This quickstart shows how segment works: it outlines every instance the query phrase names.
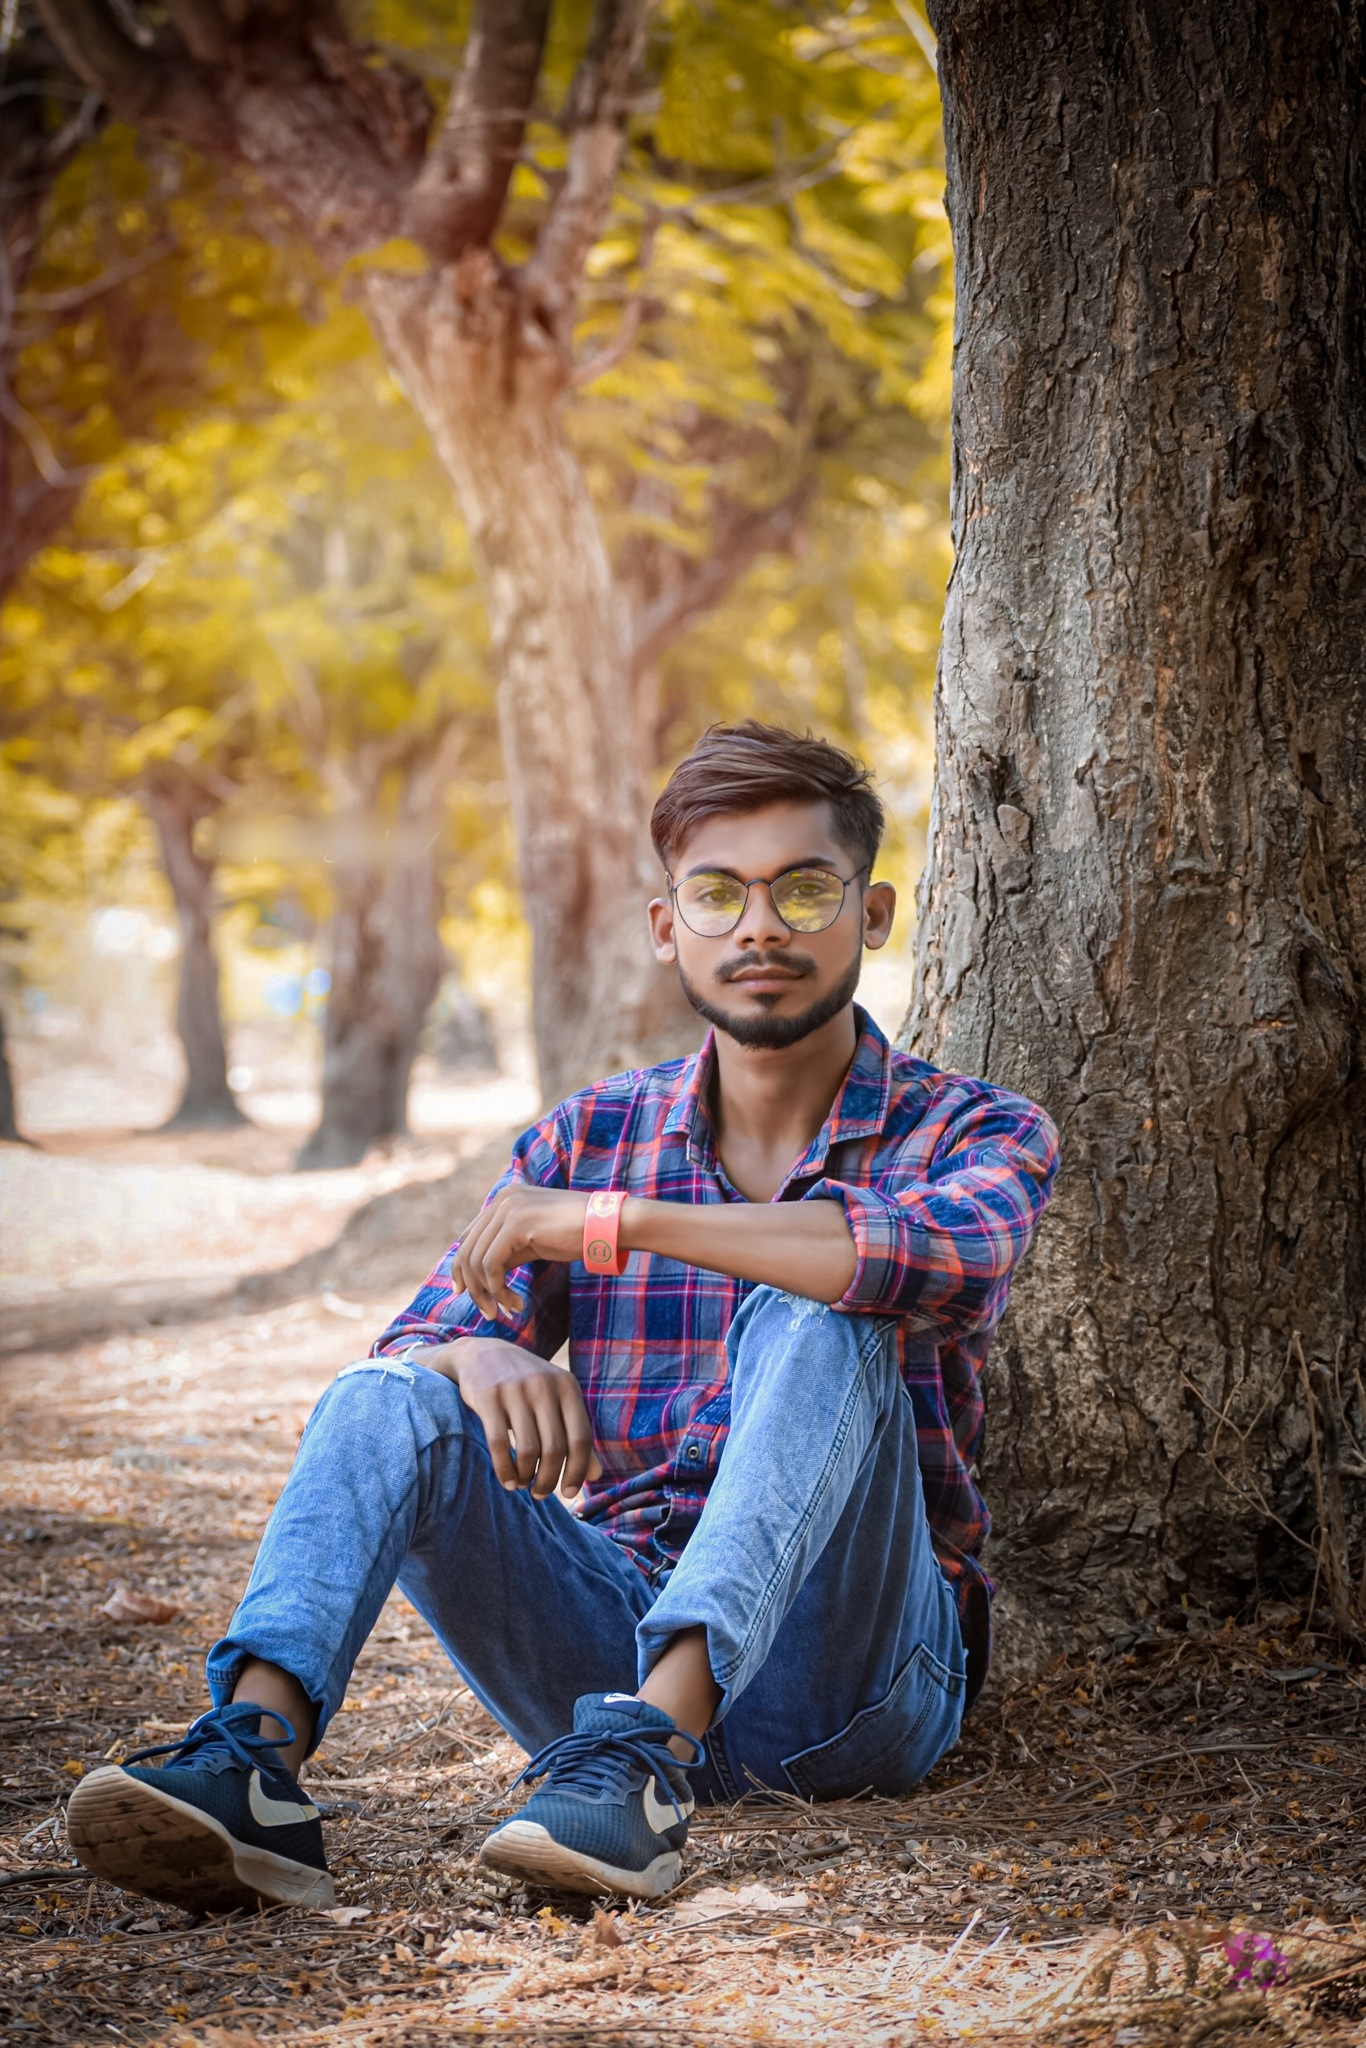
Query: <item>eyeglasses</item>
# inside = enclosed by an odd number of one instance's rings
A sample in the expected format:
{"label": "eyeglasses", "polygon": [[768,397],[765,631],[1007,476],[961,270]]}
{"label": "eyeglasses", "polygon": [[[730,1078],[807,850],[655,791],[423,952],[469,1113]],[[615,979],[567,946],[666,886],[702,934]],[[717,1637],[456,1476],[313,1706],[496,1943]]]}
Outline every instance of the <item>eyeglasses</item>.
{"label": "eyeglasses", "polygon": [[756,886],[767,886],[775,912],[790,930],[810,935],[829,928],[839,918],[847,888],[867,871],[866,864],[847,879],[820,867],[798,867],[785,871],[766,883],[760,877],[744,882],[721,871],[705,871],[668,885],[679,915],[693,934],[721,938],[736,929],[744,915],[750,890]]}

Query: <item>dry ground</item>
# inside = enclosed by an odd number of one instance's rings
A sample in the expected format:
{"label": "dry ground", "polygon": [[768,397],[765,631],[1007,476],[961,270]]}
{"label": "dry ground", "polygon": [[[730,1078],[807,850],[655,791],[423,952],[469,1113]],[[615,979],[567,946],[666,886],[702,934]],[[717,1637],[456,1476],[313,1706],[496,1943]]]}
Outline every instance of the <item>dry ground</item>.
{"label": "dry ground", "polygon": [[[332,1916],[287,1911],[201,1924],[132,1901],[70,1868],[62,1830],[63,1801],[82,1771],[129,1746],[168,1739],[202,1708],[201,1656],[226,1619],[309,1405],[337,1368],[362,1351],[395,1300],[353,1289],[16,1355],[4,1367],[0,1686],[0,2041],[203,2044],[521,2041],[542,2043],[931,2042],[1366,2044],[1366,1680],[1284,1610],[1214,1632],[1196,1617],[980,1706],[960,1747],[914,1798],[819,1808],[747,1805],[697,1822],[685,1888],[658,1908],[598,1915],[481,1873],[473,1854],[522,1759],[457,1681],[419,1619],[397,1598],[387,1608],[312,1773],[343,1908]],[[191,1228],[196,1167],[177,1140],[187,1177],[145,1175],[129,1211],[129,1246],[164,1232],[159,1259],[203,1260]],[[293,1179],[300,1215],[275,1183],[261,1207],[266,1238],[288,1216],[288,1253],[320,1236],[331,1196]],[[1271,1934],[1290,1974],[1268,1990],[1232,1983],[1224,1942],[1242,1929]],[[118,1585],[173,1601],[181,1612],[163,1626],[112,1621],[101,1608]],[[118,1254],[118,1174],[143,1160],[87,1146],[82,1163],[106,1168],[102,1257]],[[82,1149],[70,1138],[50,1162],[6,1152],[28,1186]],[[220,1207],[213,1256],[239,1263]],[[424,1241],[411,1254],[415,1282],[434,1247]]]}

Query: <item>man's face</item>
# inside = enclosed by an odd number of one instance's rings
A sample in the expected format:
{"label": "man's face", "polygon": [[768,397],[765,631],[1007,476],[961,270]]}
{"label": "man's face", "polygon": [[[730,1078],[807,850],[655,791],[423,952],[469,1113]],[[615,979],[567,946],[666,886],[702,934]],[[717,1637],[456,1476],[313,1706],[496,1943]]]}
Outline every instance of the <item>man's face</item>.
{"label": "man's face", "polygon": [[717,816],[699,825],[675,852],[671,875],[675,891],[701,874],[766,885],[796,869],[819,870],[848,882],[837,916],[821,931],[792,930],[779,914],[768,886],[752,886],[738,923],[725,935],[706,936],[690,928],[675,897],[659,899],[650,905],[652,935],[660,962],[677,964],[685,994],[704,1018],[742,1044],[774,1050],[796,1043],[828,1023],[852,1000],[858,981],[863,947],[881,948],[891,931],[896,891],[887,883],[870,884],[859,855],[837,839],[828,805],[778,802],[755,812]]}

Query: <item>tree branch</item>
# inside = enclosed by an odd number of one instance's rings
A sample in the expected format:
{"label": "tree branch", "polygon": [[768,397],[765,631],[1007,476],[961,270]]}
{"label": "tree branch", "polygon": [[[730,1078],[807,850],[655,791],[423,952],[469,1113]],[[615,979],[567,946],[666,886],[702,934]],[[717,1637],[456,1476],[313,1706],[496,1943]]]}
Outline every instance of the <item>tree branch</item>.
{"label": "tree branch", "polygon": [[225,63],[231,53],[232,40],[225,20],[214,0],[165,0],[168,14],[190,56],[201,63]]}
{"label": "tree branch", "polygon": [[637,680],[693,621],[714,606],[762,554],[791,547],[815,488],[815,477],[808,470],[788,496],[775,505],[761,510],[730,504],[720,518],[713,545],[705,557],[693,560],[680,557],[680,566],[666,591],[644,609],[634,622],[630,658],[632,679]]}
{"label": "tree branch", "polygon": [[536,92],[550,14],[550,0],[477,0],[460,72],[435,144],[407,200],[406,218],[411,234],[439,260],[452,260],[468,247],[487,245],[496,230]]}
{"label": "tree branch", "polygon": [[569,377],[570,388],[580,388],[595,380],[624,359],[636,343],[647,306],[658,302],[649,301],[643,294],[635,294],[625,305],[617,331],[610,341],[577,361]]}
{"label": "tree branch", "polygon": [[196,64],[166,53],[143,51],[124,31],[106,0],[36,0],[37,11],[50,37],[77,77],[97,91],[120,116],[172,135],[209,155],[233,157],[239,154],[228,117]]}
{"label": "tree branch", "polygon": [[409,780],[407,809],[424,823],[438,807],[455,772],[466,737],[463,725],[453,711],[435,735],[427,735]]}
{"label": "tree branch", "polygon": [[[183,43],[145,50],[126,33],[111,0],[34,0],[53,40],[76,74],[97,89],[120,117],[165,134],[208,156],[252,163],[275,197],[291,207],[325,257],[334,260],[380,245],[400,228],[403,200],[424,154],[430,107],[425,91],[407,71],[372,62],[370,54],[335,31],[334,10],[323,1],[258,9],[245,35],[242,8],[227,0],[175,0],[169,10]],[[220,49],[225,58],[199,61],[194,53]]]}
{"label": "tree branch", "polygon": [[590,39],[569,93],[565,124],[570,141],[564,177],[526,269],[525,287],[531,303],[565,348],[576,294],[586,260],[610,209],[616,177],[625,143],[631,102],[653,0],[599,0]]}
{"label": "tree branch", "polygon": [[[617,330],[611,340],[576,363],[569,379],[571,388],[579,388],[594,380],[623,359],[635,344],[647,309],[657,310],[657,303],[639,289],[626,301]],[[633,268],[642,281],[647,274],[660,220],[658,211],[652,208],[647,214]]]}
{"label": "tree branch", "polygon": [[91,300],[130,280],[174,250],[178,245],[169,237],[162,237],[138,253],[114,265],[87,283],[56,292],[39,294],[25,293],[16,301],[16,310],[22,314],[62,314],[79,310]]}

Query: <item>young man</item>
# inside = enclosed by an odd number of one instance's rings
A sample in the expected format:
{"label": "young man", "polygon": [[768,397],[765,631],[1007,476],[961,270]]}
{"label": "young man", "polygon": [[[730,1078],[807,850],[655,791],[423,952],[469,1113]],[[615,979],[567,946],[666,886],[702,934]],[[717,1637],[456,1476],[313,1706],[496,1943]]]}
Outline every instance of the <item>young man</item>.
{"label": "young man", "polygon": [[[207,1665],[213,1707],[176,1746],[88,1775],[69,1803],[70,1840],[85,1866],[135,1892],[201,1909],[260,1899],[331,1901],[320,1827],[297,1774],[342,1701],[353,1663],[395,1581],[428,1621],[471,1689],[532,1756],[527,1803],[485,1839],[485,1862],[549,1886],[653,1897],[675,1885],[694,1801],[727,1801],[758,1787],[814,1799],[909,1791],[953,1743],[989,1657],[988,1583],[977,1558],[989,1522],[971,1472],[981,1433],[980,1367],[1050,1190],[1058,1140],[1047,1116],[1025,1100],[894,1051],[854,1001],[863,949],[886,944],[895,891],[871,878],[884,818],[866,769],[826,743],[750,722],[711,730],[669,781],[652,818],[668,889],[649,909],[655,947],[714,1030],[697,1056],[612,1078],[569,1098],[516,1142],[509,1171],[412,1304],[320,1400],[267,1529],[245,1597]],[[569,1371],[549,1362],[568,1339]]]}

